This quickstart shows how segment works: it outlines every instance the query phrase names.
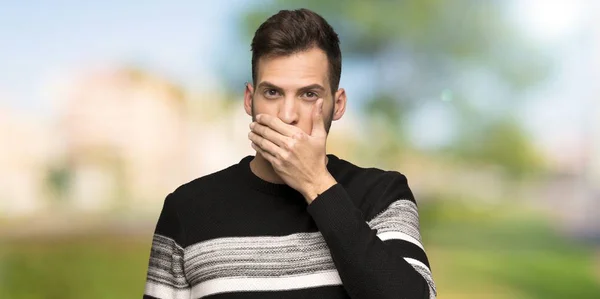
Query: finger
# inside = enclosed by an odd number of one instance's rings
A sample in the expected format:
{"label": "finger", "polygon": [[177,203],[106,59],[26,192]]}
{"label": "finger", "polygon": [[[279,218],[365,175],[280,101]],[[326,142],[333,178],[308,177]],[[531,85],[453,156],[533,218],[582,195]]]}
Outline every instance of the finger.
{"label": "finger", "polygon": [[274,156],[267,152],[263,150],[257,145],[253,142],[251,142],[251,144],[252,148],[256,150],[258,155],[259,154],[263,156],[263,157],[273,165],[276,158]]}
{"label": "finger", "polygon": [[313,124],[311,134],[311,136],[315,137],[318,136],[326,136],[327,134],[325,128],[322,109],[323,111],[323,99],[321,98],[317,100],[317,101],[313,107],[312,114]]}
{"label": "finger", "polygon": [[260,114],[256,116],[256,121],[261,124],[269,127],[276,131],[285,136],[290,137],[297,133],[299,133],[300,129],[294,126],[286,124],[278,118],[267,114]]}
{"label": "finger", "polygon": [[272,142],[267,139],[263,138],[263,137],[252,132],[249,132],[248,136],[250,140],[262,150],[266,152],[267,152],[274,157],[277,157],[282,156],[281,153],[282,149]]}
{"label": "finger", "polygon": [[251,123],[250,128],[251,131],[272,142],[279,147],[283,147],[289,142],[291,138],[284,135],[274,130],[267,126],[256,123]]}

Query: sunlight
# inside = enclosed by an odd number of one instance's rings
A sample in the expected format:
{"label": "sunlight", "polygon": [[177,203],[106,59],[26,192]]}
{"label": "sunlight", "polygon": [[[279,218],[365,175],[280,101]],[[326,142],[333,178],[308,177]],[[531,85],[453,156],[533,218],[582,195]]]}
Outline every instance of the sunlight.
{"label": "sunlight", "polygon": [[582,25],[584,13],[587,6],[589,6],[589,2],[581,0],[532,0],[528,1],[515,1],[513,5],[516,22],[522,26],[522,29],[534,38],[539,39],[544,42],[551,42],[561,40],[572,34]]}

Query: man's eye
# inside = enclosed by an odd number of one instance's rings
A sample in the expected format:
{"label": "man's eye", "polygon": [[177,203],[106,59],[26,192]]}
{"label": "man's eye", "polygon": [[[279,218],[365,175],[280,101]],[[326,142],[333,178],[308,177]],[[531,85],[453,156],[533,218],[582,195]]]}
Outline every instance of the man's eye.
{"label": "man's eye", "polygon": [[266,95],[264,96],[270,97],[274,97],[279,95],[279,92],[277,90],[273,89],[268,89],[266,90],[265,90],[264,94]]}
{"label": "man's eye", "polygon": [[313,92],[306,92],[305,95],[305,97],[312,99],[314,99],[318,98],[318,94],[317,94]]}

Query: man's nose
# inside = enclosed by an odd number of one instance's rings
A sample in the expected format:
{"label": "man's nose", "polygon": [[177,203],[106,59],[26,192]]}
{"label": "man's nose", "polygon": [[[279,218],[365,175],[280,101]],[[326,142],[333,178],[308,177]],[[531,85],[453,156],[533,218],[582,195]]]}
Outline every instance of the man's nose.
{"label": "man's nose", "polygon": [[279,113],[278,117],[287,124],[294,125],[298,122],[298,116],[297,103],[296,99],[292,96],[288,96],[283,99],[280,105],[279,109]]}

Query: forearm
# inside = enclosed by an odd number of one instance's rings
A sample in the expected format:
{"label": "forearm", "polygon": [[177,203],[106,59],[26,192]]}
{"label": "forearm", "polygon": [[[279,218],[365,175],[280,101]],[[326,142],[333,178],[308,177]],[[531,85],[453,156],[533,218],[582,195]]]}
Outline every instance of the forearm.
{"label": "forearm", "polygon": [[387,298],[429,298],[430,293],[429,285],[422,275],[404,258],[411,254],[405,254],[396,247],[389,246],[377,236],[377,232],[367,224],[360,210],[355,207],[342,185],[336,184],[316,198],[308,207],[308,212],[312,215],[328,246],[345,288],[352,298],[358,299]]}

